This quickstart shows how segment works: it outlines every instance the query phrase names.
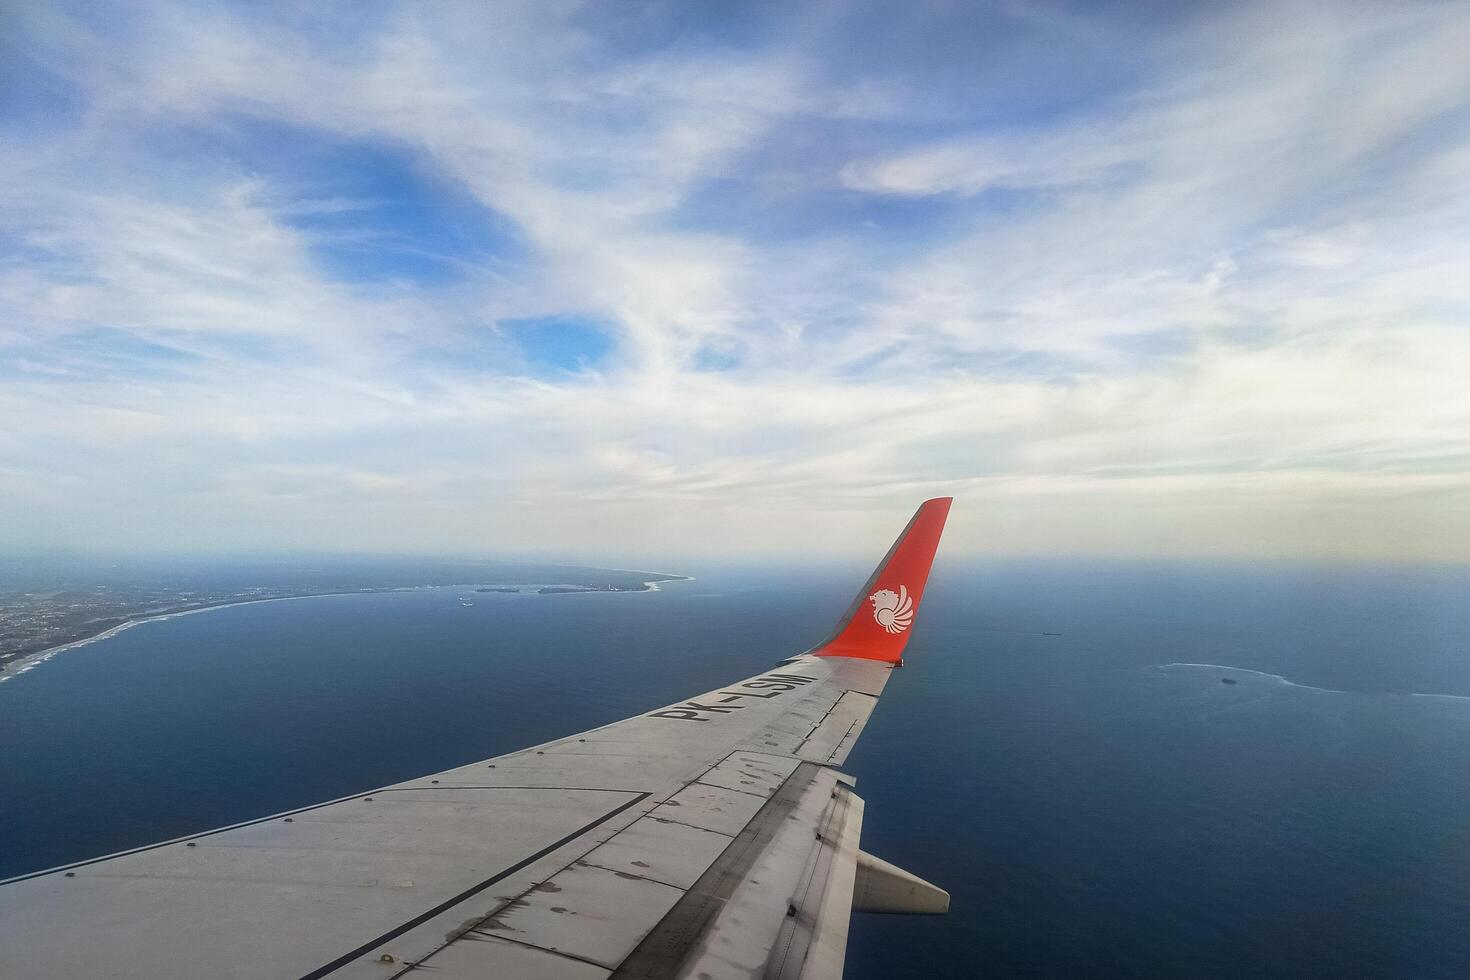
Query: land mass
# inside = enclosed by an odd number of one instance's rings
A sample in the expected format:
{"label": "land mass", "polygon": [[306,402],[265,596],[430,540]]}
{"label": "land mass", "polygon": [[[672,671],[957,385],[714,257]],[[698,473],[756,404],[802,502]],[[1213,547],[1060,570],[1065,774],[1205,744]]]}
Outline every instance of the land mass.
{"label": "land mass", "polygon": [[480,593],[555,593],[649,591],[659,582],[684,579],[672,574],[571,566],[481,561],[477,562],[390,558],[306,558],[301,559],[191,562],[155,560],[122,561],[82,558],[0,559],[0,671],[99,636],[141,620],[251,602],[326,595],[382,592],[431,587],[472,587]]}

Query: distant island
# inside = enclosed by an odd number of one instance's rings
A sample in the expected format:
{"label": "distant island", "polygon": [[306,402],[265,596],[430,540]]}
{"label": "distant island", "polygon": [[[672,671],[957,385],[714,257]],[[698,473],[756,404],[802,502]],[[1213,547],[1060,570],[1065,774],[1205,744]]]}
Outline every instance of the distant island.
{"label": "distant island", "polygon": [[151,619],[252,602],[331,595],[364,594],[437,587],[474,588],[475,593],[534,593],[542,595],[593,592],[644,592],[656,589],[659,582],[686,580],[685,576],[640,571],[493,561],[453,561],[391,557],[375,558],[305,557],[297,559],[225,561],[113,560],[90,558],[8,558],[0,559],[0,672],[15,671],[66,649]]}

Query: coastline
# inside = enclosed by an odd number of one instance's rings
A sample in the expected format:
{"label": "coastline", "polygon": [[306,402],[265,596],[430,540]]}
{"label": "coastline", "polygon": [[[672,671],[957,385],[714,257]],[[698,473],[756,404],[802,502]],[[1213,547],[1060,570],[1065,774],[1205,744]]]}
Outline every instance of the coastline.
{"label": "coastline", "polygon": [[149,622],[255,603],[281,601],[329,596],[379,593],[400,590],[394,589],[373,589],[369,590],[339,591],[276,596],[265,596],[219,602],[190,608],[175,609],[127,619],[91,635],[72,640],[17,657],[4,663],[4,670],[0,672],[0,683],[27,672],[61,653],[105,639],[138,625]]}
{"label": "coastline", "polygon": [[[658,581],[643,581],[644,589],[603,589],[572,587],[567,588],[551,587],[554,591],[539,591],[534,594],[543,595],[619,594],[644,594],[661,592],[660,584],[670,584],[676,582],[691,582],[695,580],[693,576],[667,576]],[[665,573],[651,573],[654,574],[665,575]]]}
{"label": "coastline", "polygon": [[[90,635],[65,641],[38,651],[22,654],[0,664],[0,684],[28,672],[64,652],[104,640],[133,627],[146,623],[250,604],[337,596],[383,594],[394,592],[414,591],[427,588],[460,589],[474,587],[469,582],[449,585],[366,588],[235,599],[187,608],[174,609],[133,617],[103,628]],[[634,594],[660,591],[659,581],[643,581],[644,590],[581,590],[556,594]],[[660,581],[693,581],[693,577],[641,570],[607,569],[605,570],[664,576]]]}

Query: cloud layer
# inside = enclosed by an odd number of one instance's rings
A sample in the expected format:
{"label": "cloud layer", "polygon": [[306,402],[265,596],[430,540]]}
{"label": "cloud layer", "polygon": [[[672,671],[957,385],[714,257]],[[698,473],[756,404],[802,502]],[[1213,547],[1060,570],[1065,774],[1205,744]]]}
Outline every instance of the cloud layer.
{"label": "cloud layer", "polygon": [[954,494],[956,550],[1470,559],[1470,10],[1451,3],[1211,4],[1171,13],[1093,4],[692,6],[549,3],[283,7],[132,4],[10,11],[0,54],[0,548],[305,547],[578,555],[871,551],[924,495]]}

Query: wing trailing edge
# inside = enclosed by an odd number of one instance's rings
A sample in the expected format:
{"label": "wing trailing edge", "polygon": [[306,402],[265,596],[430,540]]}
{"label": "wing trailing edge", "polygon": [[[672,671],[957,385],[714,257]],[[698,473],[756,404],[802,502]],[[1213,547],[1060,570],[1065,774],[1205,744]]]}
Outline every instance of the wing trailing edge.
{"label": "wing trailing edge", "polygon": [[828,638],[807,652],[818,656],[845,657],[899,664],[920,606],[929,574],[953,499],[943,497],[927,500],[920,506]]}

